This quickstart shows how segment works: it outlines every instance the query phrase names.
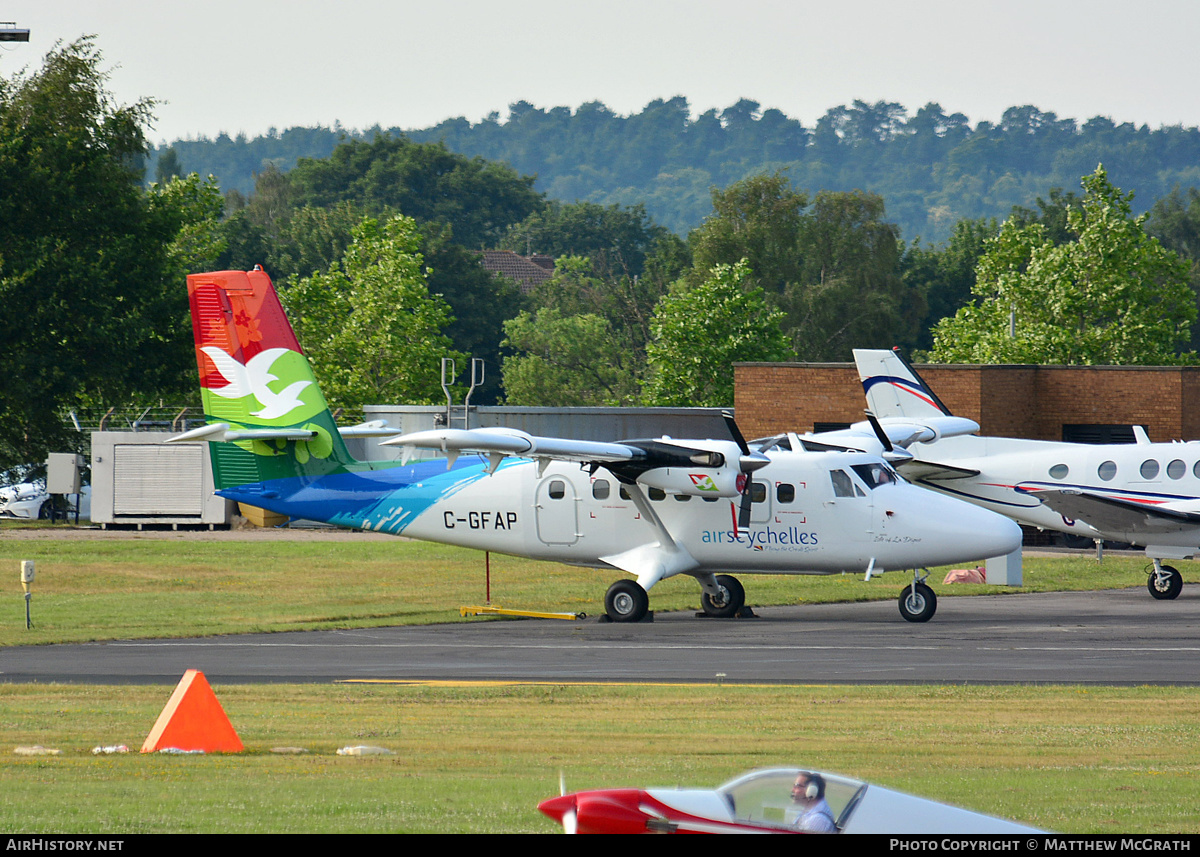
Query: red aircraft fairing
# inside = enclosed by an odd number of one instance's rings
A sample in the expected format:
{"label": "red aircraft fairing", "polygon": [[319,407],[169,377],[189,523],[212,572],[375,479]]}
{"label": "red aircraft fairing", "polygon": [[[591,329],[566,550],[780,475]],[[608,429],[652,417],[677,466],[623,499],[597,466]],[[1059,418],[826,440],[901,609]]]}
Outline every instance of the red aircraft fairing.
{"label": "red aircraft fairing", "polygon": [[[562,824],[567,833],[730,833],[789,834],[804,833],[795,824],[802,811],[792,800],[791,789],[802,769],[788,768],[751,772],[714,790],[686,789],[612,789],[578,792],[540,802],[539,811]],[[826,782],[825,797],[833,813],[839,833],[908,834],[983,834],[1032,833],[1041,831],[1031,827],[832,774],[819,772]]]}

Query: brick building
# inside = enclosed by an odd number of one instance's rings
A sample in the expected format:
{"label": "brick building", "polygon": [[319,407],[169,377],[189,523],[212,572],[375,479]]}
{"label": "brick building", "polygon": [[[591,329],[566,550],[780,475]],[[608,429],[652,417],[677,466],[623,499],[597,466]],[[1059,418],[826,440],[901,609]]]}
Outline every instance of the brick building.
{"label": "brick building", "polygon": [[[1088,440],[1100,442],[1132,438],[1128,425],[1143,425],[1152,441],[1200,439],[1200,367],[1152,367],[916,364],[919,373],[952,413],[978,421],[983,435],[1050,440]],[[735,404],[739,423],[746,436],[764,436],[786,430],[805,432],[835,427],[864,419],[865,399],[855,366],[850,363],[735,363]]]}

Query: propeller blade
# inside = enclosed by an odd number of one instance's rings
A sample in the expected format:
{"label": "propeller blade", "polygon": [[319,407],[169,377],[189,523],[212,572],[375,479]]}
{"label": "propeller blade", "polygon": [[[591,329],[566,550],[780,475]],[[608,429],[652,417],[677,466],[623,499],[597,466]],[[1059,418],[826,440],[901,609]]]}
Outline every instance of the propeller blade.
{"label": "propeller blade", "polygon": [[737,443],[742,454],[747,456],[750,452],[748,445],[737,424],[732,411],[722,411],[722,415],[732,439]]}
{"label": "propeller blade", "polygon": [[752,479],[747,478],[745,486],[742,493],[738,516],[738,525],[739,529],[744,529],[749,527],[752,501],[752,493],[753,483]]}
{"label": "propeller blade", "polygon": [[893,452],[893,446],[878,420],[872,412],[868,410],[865,412],[871,425],[885,452]]}
{"label": "propeller blade", "polygon": [[914,456],[906,449],[896,449],[893,445],[877,419],[870,410],[865,412],[872,427],[883,448],[882,458],[895,466],[913,460]]}

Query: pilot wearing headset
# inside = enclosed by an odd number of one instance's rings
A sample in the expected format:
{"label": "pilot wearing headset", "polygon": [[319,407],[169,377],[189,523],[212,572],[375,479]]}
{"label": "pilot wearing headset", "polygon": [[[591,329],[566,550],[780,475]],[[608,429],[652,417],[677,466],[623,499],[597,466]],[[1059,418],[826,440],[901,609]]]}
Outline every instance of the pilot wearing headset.
{"label": "pilot wearing headset", "polygon": [[791,792],[792,800],[800,809],[800,814],[793,825],[802,831],[817,833],[836,833],[837,831],[831,809],[825,800],[825,781],[820,774],[802,771],[797,776]]}

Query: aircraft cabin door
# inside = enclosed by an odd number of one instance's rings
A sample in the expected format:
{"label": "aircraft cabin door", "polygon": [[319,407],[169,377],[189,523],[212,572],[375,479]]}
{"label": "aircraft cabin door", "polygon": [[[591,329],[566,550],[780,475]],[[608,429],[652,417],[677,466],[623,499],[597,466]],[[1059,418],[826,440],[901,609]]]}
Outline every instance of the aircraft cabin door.
{"label": "aircraft cabin door", "polygon": [[580,538],[578,523],[578,498],[573,484],[561,475],[553,475],[542,480],[538,485],[535,497],[536,523],[537,534],[540,541],[548,545],[572,545]]}

